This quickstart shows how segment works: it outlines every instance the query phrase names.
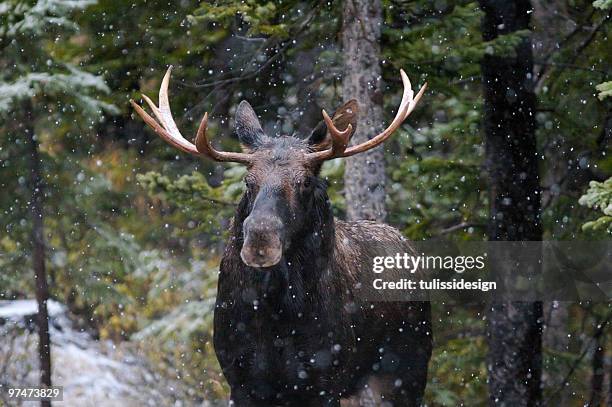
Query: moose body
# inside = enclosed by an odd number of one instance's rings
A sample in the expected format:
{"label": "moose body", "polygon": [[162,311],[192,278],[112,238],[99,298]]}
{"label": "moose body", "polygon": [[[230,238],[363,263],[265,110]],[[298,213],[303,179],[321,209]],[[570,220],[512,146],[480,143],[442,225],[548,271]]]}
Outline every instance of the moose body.
{"label": "moose body", "polygon": [[371,393],[375,405],[394,407],[418,406],[422,399],[432,347],[429,302],[369,302],[361,289],[371,271],[375,256],[390,256],[411,251],[408,242],[392,227],[367,221],[345,222],[334,219],[325,181],[318,176],[324,160],[353,155],[372,148],[386,140],[408,116],[424,92],[423,87],[415,98],[406,74],[401,70],[404,91],[400,107],[392,123],[383,132],[364,143],[347,148],[356,126],[357,103],[353,99],[338,109],[332,119],[323,111],[326,129],[316,129],[306,140],[291,136],[270,137],[265,134],[251,106],[243,100],[238,107],[235,119],[235,131],[245,152],[221,152],[214,149],[206,137],[207,115],[202,119],[194,144],[185,140],[179,132],[170,112],[167,90],[170,74],[170,68],[161,84],[158,108],[148,97],[144,97],[156,116],[157,121],[132,101],[137,112],[162,138],[183,151],[221,161],[233,161],[247,165],[246,190],[237,208],[221,264],[214,318],[214,347],[224,374],[231,388],[231,404],[237,407],[294,407],[339,406],[341,399],[354,399],[364,393]]}
{"label": "moose body", "polygon": [[323,201],[323,217],[314,221],[302,241],[296,243],[295,251],[283,258],[280,264],[263,273],[244,264],[240,259],[242,229],[238,215],[221,265],[214,325],[214,345],[220,363],[232,390],[232,399],[236,406],[338,406],[338,399],[360,394],[367,384],[377,386],[385,406],[419,406],[424,390],[432,344],[429,304],[424,302],[366,302],[354,291],[360,280],[359,273],[371,273],[372,257],[408,251],[407,243],[394,228],[366,221],[350,223],[333,220],[328,202]]}

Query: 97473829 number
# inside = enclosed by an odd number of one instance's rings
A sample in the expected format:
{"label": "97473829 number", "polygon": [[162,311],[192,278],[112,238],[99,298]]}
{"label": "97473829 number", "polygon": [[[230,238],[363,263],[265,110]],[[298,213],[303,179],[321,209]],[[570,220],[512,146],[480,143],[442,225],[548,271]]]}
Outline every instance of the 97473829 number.
{"label": "97473829 number", "polygon": [[59,386],[48,387],[6,387],[0,390],[4,392],[9,399],[25,401],[39,401],[43,400],[56,401],[63,401],[63,387]]}

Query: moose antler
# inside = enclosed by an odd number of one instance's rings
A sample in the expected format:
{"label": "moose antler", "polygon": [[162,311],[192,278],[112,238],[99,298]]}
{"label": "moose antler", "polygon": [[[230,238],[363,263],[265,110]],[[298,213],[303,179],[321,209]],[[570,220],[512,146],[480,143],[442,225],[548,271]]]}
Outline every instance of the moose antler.
{"label": "moose antler", "polygon": [[332,140],[332,147],[326,150],[309,153],[308,157],[313,160],[320,161],[341,157],[347,157],[372,149],[387,140],[390,136],[406,119],[412,112],[427,88],[427,83],[421,88],[415,98],[409,79],[402,68],[400,72],[404,89],[401,103],[397,113],[390,125],[382,132],[371,139],[358,145],[347,148],[349,142],[348,138],[352,130],[350,123],[347,128],[343,131],[337,129],[324,109],[322,113]]}
{"label": "moose antler", "polygon": [[139,105],[132,100],[129,101],[136,111],[142,118],[160,137],[173,146],[185,152],[198,156],[205,156],[216,161],[227,162],[236,162],[244,164],[250,164],[250,159],[249,154],[233,152],[225,152],[214,149],[211,144],[206,135],[207,124],[208,120],[208,113],[204,114],[198,129],[195,140],[195,145],[184,138],[180,132],[172,116],[169,103],[168,92],[168,87],[172,69],[170,65],[162,81],[159,92],[159,107],[156,106],[152,100],[143,94],[142,96],[153,112],[158,121],[152,117]]}

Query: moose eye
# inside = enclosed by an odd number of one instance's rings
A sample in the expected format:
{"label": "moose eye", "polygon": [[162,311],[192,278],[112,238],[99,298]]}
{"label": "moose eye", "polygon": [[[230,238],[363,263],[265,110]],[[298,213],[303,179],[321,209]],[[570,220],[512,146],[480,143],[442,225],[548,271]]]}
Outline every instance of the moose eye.
{"label": "moose eye", "polygon": [[300,184],[300,188],[304,191],[309,191],[312,187],[313,183],[311,178],[306,178],[302,180],[301,180],[299,184]]}

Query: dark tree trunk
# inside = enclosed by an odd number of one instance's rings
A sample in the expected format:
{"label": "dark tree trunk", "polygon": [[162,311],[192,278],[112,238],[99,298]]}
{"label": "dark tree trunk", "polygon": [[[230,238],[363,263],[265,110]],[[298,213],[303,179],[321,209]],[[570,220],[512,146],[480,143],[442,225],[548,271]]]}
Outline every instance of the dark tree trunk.
{"label": "dark tree trunk", "polygon": [[[43,179],[41,169],[41,163],[39,154],[38,141],[34,131],[31,103],[24,103],[24,110],[26,117],[24,128],[29,147],[30,178],[29,183],[31,191],[31,198],[30,207],[32,219],[31,241],[32,257],[32,263],[36,285],[36,297],[38,305],[37,323],[39,336],[40,386],[51,387],[51,357],[49,327],[47,304],[49,294],[45,266],[45,253],[43,214]],[[41,406],[46,407],[52,406],[50,401],[41,401]]]}
{"label": "dark tree trunk", "polygon": [[606,368],[608,377],[607,378],[608,382],[607,397],[606,407],[612,407],[612,362],[608,357],[608,359],[603,358],[605,363],[607,359],[607,363],[608,366]]}
{"label": "dark tree trunk", "polygon": [[604,398],[604,380],[605,376],[604,363],[605,356],[604,339],[604,330],[601,330],[596,333],[595,340],[595,347],[592,362],[591,396],[588,406],[599,406],[603,404]]}
{"label": "dark tree trunk", "polygon": [[[560,354],[569,350],[570,341],[568,335],[569,307],[569,303],[558,301],[552,301],[543,303],[544,317],[544,325],[542,342],[544,348]],[[550,365],[543,366],[542,386],[551,388],[558,387],[560,378],[556,368],[546,369]],[[555,405],[566,405],[570,396],[570,389],[564,386],[554,395],[550,396],[549,402]],[[558,358],[554,357],[555,361]]]}
{"label": "dark tree trunk", "polygon": [[[506,57],[486,55],[481,63],[484,86],[485,110],[484,122],[486,145],[486,161],[490,185],[490,215],[488,233],[490,240],[526,241],[541,241],[540,203],[535,126],[535,95],[533,91],[533,60],[530,40],[526,39],[515,48],[516,55]],[[488,316],[487,335],[489,347],[488,364],[489,376],[490,404],[497,406],[538,406],[541,396],[540,382],[541,368],[542,303],[538,302],[501,302],[492,305]],[[491,40],[500,35],[528,28],[531,6],[529,0],[481,0],[480,4],[485,14],[482,27],[484,40]]]}
{"label": "dark tree trunk", "polygon": [[[381,129],[383,122],[380,58],[380,41],[382,21],[382,8],[380,0],[345,0],[343,4],[343,25],[341,37],[344,57],[343,96],[344,100],[357,99],[360,108],[358,124],[353,140],[353,144],[365,141],[377,134]],[[344,180],[347,209],[347,218],[351,220],[364,219],[382,221],[386,218],[385,197],[385,166],[382,146],[346,159]]]}

